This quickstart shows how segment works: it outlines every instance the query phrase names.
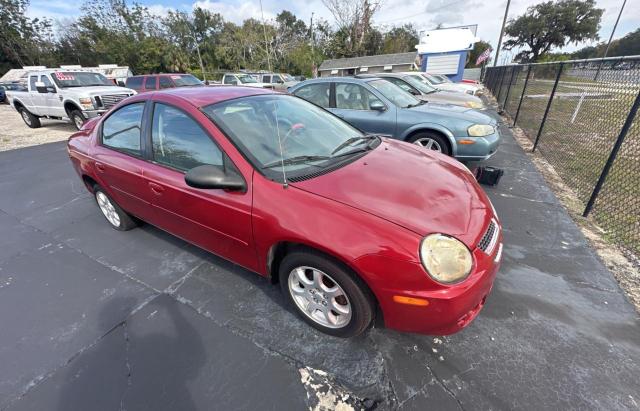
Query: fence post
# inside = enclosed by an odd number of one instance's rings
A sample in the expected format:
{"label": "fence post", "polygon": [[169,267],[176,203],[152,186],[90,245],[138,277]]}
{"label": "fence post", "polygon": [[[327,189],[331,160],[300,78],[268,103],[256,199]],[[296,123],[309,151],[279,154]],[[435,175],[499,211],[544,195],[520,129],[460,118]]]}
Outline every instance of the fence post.
{"label": "fence post", "polygon": [[583,217],[587,217],[591,211],[614,162],[626,136],[633,123],[634,120],[640,106],[640,91],[639,91],[629,113],[613,147],[609,157],[604,167],[583,213]]}
{"label": "fence post", "polygon": [[515,116],[513,124],[513,127],[515,127],[520,111],[523,101],[523,100],[526,90],[530,76],[532,65],[529,65],[528,68],[524,84],[522,93],[519,102]]}
{"label": "fence post", "polygon": [[501,93],[504,79],[505,76],[506,66],[503,66],[501,71],[502,75],[501,74],[499,85],[498,87],[496,99],[499,105],[500,97]]}
{"label": "fence post", "polygon": [[506,109],[509,96],[513,81],[516,70],[515,71],[515,66],[511,66],[511,74],[509,82],[502,109],[505,111],[507,111]]}
{"label": "fence post", "polygon": [[538,131],[533,147],[532,152],[535,152],[547,118],[559,81],[561,75],[563,70],[564,64],[565,63],[561,62],[558,69],[554,85],[553,86],[547,106],[544,113],[543,118]]}

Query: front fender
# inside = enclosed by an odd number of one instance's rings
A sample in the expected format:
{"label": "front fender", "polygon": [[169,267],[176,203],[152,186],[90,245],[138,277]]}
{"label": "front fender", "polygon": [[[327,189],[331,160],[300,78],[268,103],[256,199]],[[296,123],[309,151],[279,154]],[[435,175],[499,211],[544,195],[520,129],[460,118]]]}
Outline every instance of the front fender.
{"label": "front fender", "polygon": [[406,141],[409,136],[414,133],[420,131],[436,131],[442,133],[448,140],[452,149],[451,155],[455,157],[457,153],[457,146],[455,138],[453,134],[449,129],[438,123],[426,123],[421,123],[415,124],[405,130],[399,137],[400,140]]}

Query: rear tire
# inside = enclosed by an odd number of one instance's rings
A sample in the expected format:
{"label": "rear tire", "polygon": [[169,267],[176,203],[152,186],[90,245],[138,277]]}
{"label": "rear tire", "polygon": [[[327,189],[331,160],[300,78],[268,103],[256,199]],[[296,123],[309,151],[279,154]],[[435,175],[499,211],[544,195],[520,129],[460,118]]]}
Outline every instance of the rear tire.
{"label": "rear tire", "polygon": [[39,118],[31,113],[25,108],[24,107],[20,107],[19,106],[18,111],[20,113],[23,120],[28,127],[33,128],[37,128],[41,127],[41,123]]}
{"label": "rear tire", "polygon": [[69,116],[77,130],[80,130],[84,124],[86,120],[86,119],[80,110],[72,110],[69,115]]}
{"label": "rear tire", "polygon": [[302,319],[313,327],[324,333],[338,337],[345,338],[356,336],[365,331],[371,325],[374,315],[374,303],[369,291],[362,281],[340,264],[318,252],[303,250],[298,250],[286,255],[279,266],[279,281],[285,300],[298,314]]}
{"label": "rear tire", "polygon": [[438,133],[430,131],[423,131],[425,132],[420,132],[412,136],[409,140],[409,142],[420,146],[426,149],[436,151],[446,155],[451,155],[451,151],[448,144],[447,139]]}
{"label": "rear tire", "polygon": [[98,206],[106,219],[113,228],[120,231],[127,231],[137,226],[137,222],[111,199],[111,198],[100,186],[96,185],[93,191]]}

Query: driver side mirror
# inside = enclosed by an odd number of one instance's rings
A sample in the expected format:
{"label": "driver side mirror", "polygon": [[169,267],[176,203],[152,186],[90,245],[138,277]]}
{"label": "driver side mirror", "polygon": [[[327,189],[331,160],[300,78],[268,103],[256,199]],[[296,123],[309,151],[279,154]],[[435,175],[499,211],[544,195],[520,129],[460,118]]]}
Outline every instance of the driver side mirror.
{"label": "driver side mirror", "polygon": [[36,89],[38,93],[56,93],[55,87],[51,86],[46,86],[44,82],[36,82],[35,85]]}
{"label": "driver side mirror", "polygon": [[201,189],[222,189],[234,191],[242,191],[246,190],[246,185],[243,178],[238,174],[234,172],[225,172],[219,167],[211,165],[203,165],[190,169],[185,175],[185,183],[191,187]]}
{"label": "driver side mirror", "polygon": [[385,105],[379,100],[375,100],[370,103],[370,109],[376,111],[385,111],[386,109]]}
{"label": "driver side mirror", "polygon": [[418,90],[411,88],[408,90],[412,95],[417,96],[421,95],[421,94]]}

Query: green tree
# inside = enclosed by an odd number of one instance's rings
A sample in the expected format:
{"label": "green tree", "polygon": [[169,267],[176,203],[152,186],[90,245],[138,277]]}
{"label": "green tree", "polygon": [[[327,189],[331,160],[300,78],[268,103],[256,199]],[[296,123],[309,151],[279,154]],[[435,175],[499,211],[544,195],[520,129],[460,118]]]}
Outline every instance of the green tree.
{"label": "green tree", "polygon": [[604,10],[595,7],[595,0],[561,0],[557,1],[548,1],[529,7],[525,13],[517,18],[510,20],[505,30],[505,34],[509,38],[504,44],[503,49],[510,50],[517,48],[526,48],[516,55],[516,59],[525,62],[535,62],[543,55],[549,52],[555,47],[562,47],[570,43],[578,43],[584,41],[598,39],[601,18]]}
{"label": "green tree", "polygon": [[393,28],[384,34],[384,38],[382,48],[382,53],[385,54],[398,53],[416,51],[415,47],[419,42],[419,34],[416,28],[411,24],[405,24],[405,25]]}

